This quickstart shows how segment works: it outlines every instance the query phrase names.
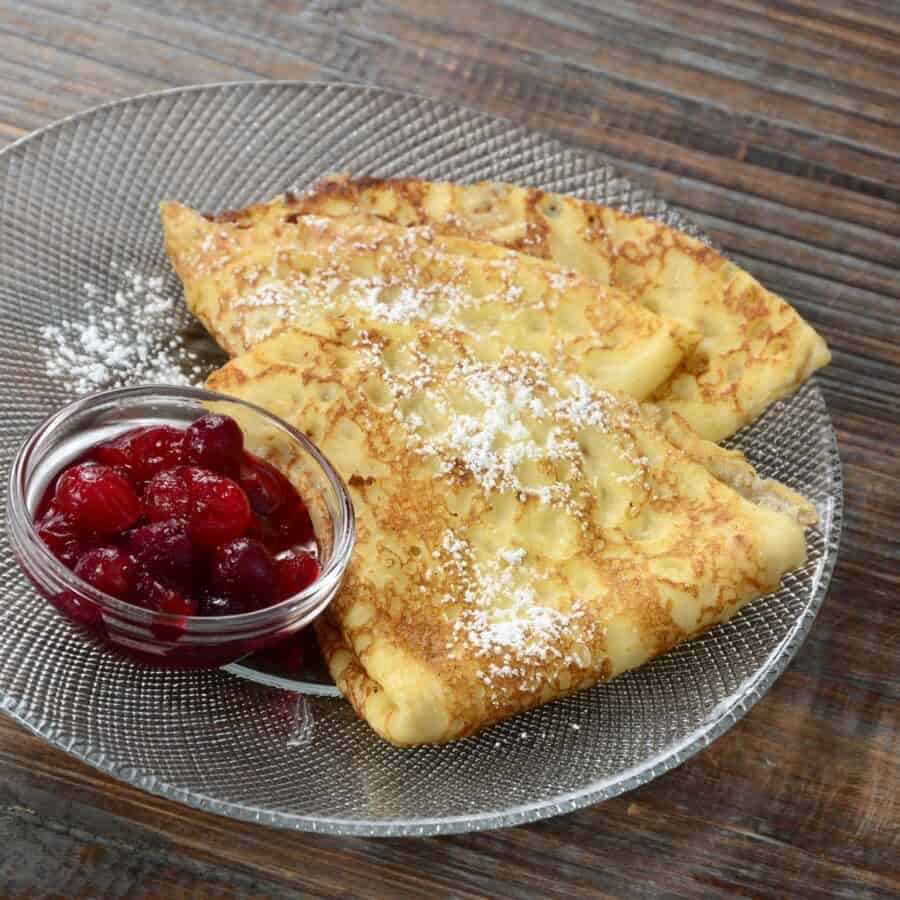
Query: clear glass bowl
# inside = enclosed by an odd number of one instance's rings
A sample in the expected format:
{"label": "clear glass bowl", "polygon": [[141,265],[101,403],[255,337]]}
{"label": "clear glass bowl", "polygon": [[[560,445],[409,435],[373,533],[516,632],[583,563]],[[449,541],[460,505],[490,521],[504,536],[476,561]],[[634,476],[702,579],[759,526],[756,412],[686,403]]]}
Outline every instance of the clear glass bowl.
{"label": "clear glass bowl", "polygon": [[[320,451],[303,435],[261,408],[226,396],[190,387],[152,386],[104,391],[74,402],[43,421],[22,444],[11,466],[7,498],[7,528],[16,557],[39,592],[86,633],[115,651],[145,664],[178,668],[217,668],[275,643],[305,627],[326,608],[342,584],[354,544],[355,524],[351,501],[344,482]],[[246,447],[255,454],[279,459],[308,506],[320,547],[322,571],[320,577],[303,591],[275,605],[244,614],[215,617],[187,617],[149,611],[106,594],[79,578],[53,555],[36,532],[33,515],[51,479],[94,445],[132,428],[162,423],[183,428],[212,410],[234,417],[244,430]]]}

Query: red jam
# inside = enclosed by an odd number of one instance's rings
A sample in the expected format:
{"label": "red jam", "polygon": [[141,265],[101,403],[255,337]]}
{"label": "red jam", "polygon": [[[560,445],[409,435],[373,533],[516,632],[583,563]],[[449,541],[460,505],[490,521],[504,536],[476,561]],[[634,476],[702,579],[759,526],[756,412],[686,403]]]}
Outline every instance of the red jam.
{"label": "red jam", "polygon": [[320,574],[315,537],[307,508],[292,484],[270,464],[244,450],[242,432],[233,418],[208,414],[183,430],[168,426],[136,428],[94,447],[53,481],[39,503],[36,531],[54,555],[83,580],[110,595],[150,611],[183,616],[221,616],[248,612],[271,606],[307,588]]}

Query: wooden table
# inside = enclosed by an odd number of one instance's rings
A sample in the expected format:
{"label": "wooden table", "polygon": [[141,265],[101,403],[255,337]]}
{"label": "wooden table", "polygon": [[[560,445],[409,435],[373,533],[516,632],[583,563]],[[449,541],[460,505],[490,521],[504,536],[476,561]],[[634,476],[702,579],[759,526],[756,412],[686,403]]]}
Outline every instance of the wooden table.
{"label": "wooden table", "polygon": [[111,99],[181,84],[260,78],[360,80],[414,90],[511,117],[572,142],[592,146],[694,216],[742,265],[792,301],[829,340],[836,358],[821,378],[839,437],[846,481],[847,514],[841,554],[828,599],[803,650],[764,700],[728,734],[680,768],[627,796],[554,820],[499,832],[424,840],[341,839],[268,830],[191,811],[112,781],[0,718],[0,894],[13,897],[265,896],[291,894],[361,896],[897,896],[900,827],[898,697],[900,482],[900,280],[900,6],[890,0],[788,0],[545,2],[319,0],[306,4],[127,3],[0,0],[0,145],[80,109]]}

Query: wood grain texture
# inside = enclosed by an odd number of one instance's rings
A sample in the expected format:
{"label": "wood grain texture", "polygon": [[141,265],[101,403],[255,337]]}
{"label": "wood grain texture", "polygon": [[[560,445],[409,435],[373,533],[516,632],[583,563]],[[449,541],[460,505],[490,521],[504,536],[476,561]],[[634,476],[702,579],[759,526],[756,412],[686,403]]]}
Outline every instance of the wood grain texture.
{"label": "wood grain texture", "polygon": [[784,897],[788,896],[885,897],[899,894],[900,604],[900,278],[900,6],[891,1],[761,0],[609,0],[597,2],[444,0],[317,0],[307,3],[106,3],[0,0],[0,146],[65,115],[111,99],[181,84],[260,78],[346,79],[410,89],[511,117],[575,143],[590,146],[688,212],[741,264],[796,305],[829,340],[836,359],[821,377],[840,442],[846,485],[847,512],[842,552],[829,596],[805,646],[772,691],[729,733],[685,765],[622,798],[554,820],[497,832],[417,841],[346,839],[278,832],[203,815],[114,782],[46,745],[7,720],[0,720],[0,894],[11,897],[356,896]]}

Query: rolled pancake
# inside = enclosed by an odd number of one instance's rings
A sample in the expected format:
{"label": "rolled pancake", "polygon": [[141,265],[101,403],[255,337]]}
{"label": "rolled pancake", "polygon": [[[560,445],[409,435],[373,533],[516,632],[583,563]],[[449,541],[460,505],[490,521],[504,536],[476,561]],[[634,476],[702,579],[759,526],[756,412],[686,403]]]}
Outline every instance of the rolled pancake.
{"label": "rolled pancake", "polygon": [[490,241],[566,266],[599,282],[625,290],[647,308],[679,321],[703,335],[695,349],[653,394],[653,400],[683,416],[701,437],[718,442],[754,420],[770,403],[790,393],[831,358],[825,342],[782,298],[764,288],[756,279],[700,241],[658,222],[575,198],[534,189],[486,182],[466,185],[399,179],[390,180],[331,178],[308,196],[288,196],[224,216],[228,221],[249,222],[307,213],[334,216],[370,214],[399,225],[432,227],[437,233]]}
{"label": "rolled pancake", "polygon": [[184,286],[187,305],[229,355],[236,355],[270,336],[299,327],[331,337],[330,316],[367,317],[386,322],[411,322],[464,329],[481,340],[558,359],[593,384],[624,391],[640,401],[666,380],[699,335],[642,307],[626,294],[549,263],[490,244],[435,236],[430,229],[407,229],[370,220],[356,224],[319,217],[268,217],[255,222],[213,223],[187,207],[167,202],[162,208],[166,247]]}
{"label": "rolled pancake", "polygon": [[[333,677],[358,712],[383,738],[400,745],[451,741],[509,716],[615,676],[728,619],[750,600],[776,588],[782,575],[805,560],[804,530],[791,516],[745,499],[666,438],[652,417],[629,397],[592,389],[581,377],[552,368],[533,354],[507,350],[497,359],[480,356],[481,346],[464,332],[405,323],[365,323],[365,327],[334,320],[331,337],[296,330],[265,340],[209,377],[208,387],[264,406],[313,438],[348,482],[357,514],[358,539],[345,586],[315,626]],[[710,459],[724,452],[710,445]]]}

